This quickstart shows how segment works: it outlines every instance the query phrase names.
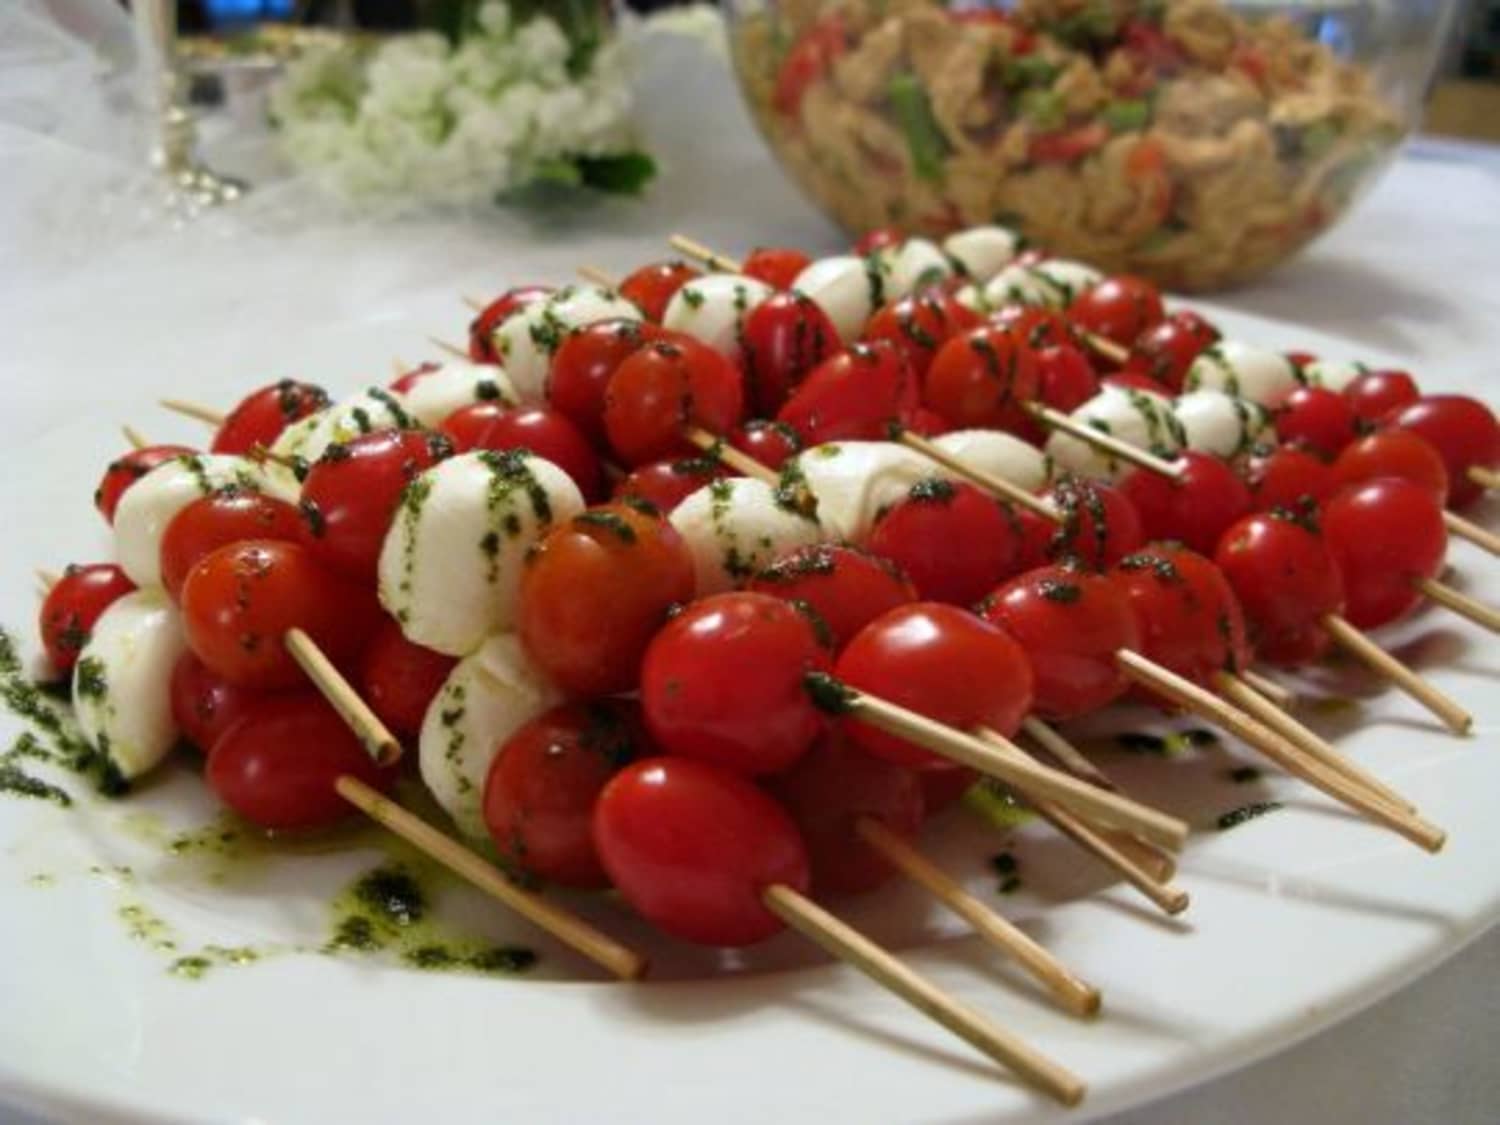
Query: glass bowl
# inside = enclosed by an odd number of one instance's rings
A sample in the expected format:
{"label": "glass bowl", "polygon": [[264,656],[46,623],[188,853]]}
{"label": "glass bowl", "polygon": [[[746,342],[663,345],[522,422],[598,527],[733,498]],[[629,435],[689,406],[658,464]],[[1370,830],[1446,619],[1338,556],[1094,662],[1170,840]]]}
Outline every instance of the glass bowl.
{"label": "glass bowl", "polygon": [[1178,290],[1199,291],[1233,286],[1278,265],[1340,219],[1385,167],[1416,119],[1457,0],[1341,0],[1225,4],[1218,0],[1026,0],[1010,5],[920,0],[725,0],[736,70],[753,116],[781,163],[814,201],[852,233],[885,226],[928,235],[999,221],[1052,253],[1083,260],[1110,272],[1136,273]]}

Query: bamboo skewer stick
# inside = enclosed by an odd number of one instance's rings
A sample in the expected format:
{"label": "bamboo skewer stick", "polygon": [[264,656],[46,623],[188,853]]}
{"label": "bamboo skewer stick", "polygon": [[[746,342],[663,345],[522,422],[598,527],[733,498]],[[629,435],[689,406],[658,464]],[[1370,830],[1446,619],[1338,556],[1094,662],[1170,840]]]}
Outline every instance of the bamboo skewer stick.
{"label": "bamboo skewer stick", "polygon": [[1475,465],[1467,468],[1467,475],[1471,481],[1488,490],[1500,489],[1500,473],[1490,468]]}
{"label": "bamboo skewer stick", "polygon": [[1075,330],[1086,346],[1097,355],[1118,366],[1124,364],[1130,357],[1130,349],[1106,337],[1079,329]]}
{"label": "bamboo skewer stick", "polygon": [[373,760],[380,765],[391,765],[402,756],[401,744],[304,631],[294,627],[284,636],[284,644],[296,662],[357,736]]}
{"label": "bamboo skewer stick", "polygon": [[1457,614],[1493,632],[1500,632],[1500,610],[1477,600],[1441,582],[1427,578],[1417,578],[1414,583],[1421,592],[1432,601]]}
{"label": "bamboo skewer stick", "polygon": [[1444,523],[1450,534],[1474,544],[1492,555],[1500,555],[1500,536],[1477,524],[1446,509],[1443,513]]}
{"label": "bamboo skewer stick", "polygon": [[121,430],[126,440],[134,450],[138,450],[146,448],[150,443],[140,432],[128,425],[122,425]]}
{"label": "bamboo skewer stick", "polygon": [[222,425],[226,416],[221,412],[193,402],[172,398],[159,400],[160,406],[170,411],[202,422],[215,427]]}
{"label": "bamboo skewer stick", "polygon": [[779,483],[779,474],[738,449],[730,445],[723,439],[700,427],[686,426],[683,430],[684,437],[698,448],[742,475],[760,480],[773,485]]}
{"label": "bamboo skewer stick", "polygon": [[1275,705],[1285,710],[1295,707],[1298,701],[1294,692],[1266,676],[1251,669],[1244,669],[1239,674],[1241,679]]}
{"label": "bamboo skewer stick", "polygon": [[790,887],[777,884],[763,889],[762,904],[793,929],[858,970],[995,1061],[1011,1069],[1064,1104],[1076,1105],[1086,1093],[1086,1085],[1076,1076],[974,1010],[962,1004],[857,931]]}
{"label": "bamboo skewer stick", "polygon": [[971,926],[979,936],[1017,962],[1054,993],[1068,1011],[1081,1016],[1093,1015],[1099,1009],[1101,997],[1098,989],[1082,980],[1043,947],[1002,916],[989,908],[902,837],[876,818],[864,817],[856,823],[855,830],[860,839],[875,850],[894,868],[921,886]]}
{"label": "bamboo skewer stick", "polygon": [[1115,457],[1172,480],[1180,481],[1183,471],[1182,464],[1168,461],[1148,451],[1140,449],[1114,436],[1077,421],[1056,409],[1032,402],[1022,405],[1029,415],[1042,424],[1062,432],[1105,451]]}
{"label": "bamboo skewer stick", "polygon": [[616,280],[605,271],[597,267],[589,265],[583,265],[576,268],[577,275],[585,280],[602,288],[612,290],[616,288]]}
{"label": "bamboo skewer stick", "polygon": [[35,576],[46,592],[50,592],[60,579],[60,576],[50,571],[39,568],[35,570]]}
{"label": "bamboo skewer stick", "polygon": [[434,336],[427,336],[429,343],[447,353],[456,357],[468,361],[470,357],[466,349]]}
{"label": "bamboo skewer stick", "polygon": [[898,442],[908,447],[994,495],[1053,522],[1062,522],[1063,516],[1053,505],[1001,477],[981,470],[954,456],[932,441],[909,430],[902,429]]}
{"label": "bamboo skewer stick", "polygon": [[742,270],[742,263],[734,258],[719,253],[703,243],[679,233],[674,233],[668,239],[668,244],[689,258],[694,259],[709,267],[712,271],[739,274]]}
{"label": "bamboo skewer stick", "polygon": [[1343,618],[1330,613],[1322,619],[1321,624],[1337,644],[1425,707],[1456,734],[1467,734],[1472,726],[1472,716],[1448,696],[1391,656]]}
{"label": "bamboo skewer stick", "polygon": [[461,299],[468,308],[477,313],[482,311],[487,307],[485,302],[468,295],[464,295]]}
{"label": "bamboo skewer stick", "polygon": [[401,357],[392,357],[392,367],[393,377],[398,379],[405,375],[411,369]]}

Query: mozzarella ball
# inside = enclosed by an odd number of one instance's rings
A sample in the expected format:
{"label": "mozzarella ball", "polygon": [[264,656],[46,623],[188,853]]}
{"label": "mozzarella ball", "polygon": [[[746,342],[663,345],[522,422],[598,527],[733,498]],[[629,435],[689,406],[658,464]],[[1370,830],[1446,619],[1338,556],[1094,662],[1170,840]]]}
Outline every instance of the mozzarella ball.
{"label": "mozzarella ball", "polygon": [[1221,340],[1201,352],[1190,366],[1184,379],[1184,390],[1215,389],[1273,408],[1300,383],[1296,370],[1291,362],[1282,354],[1233,340]]}
{"label": "mozzarella ball", "polygon": [[888,507],[904,499],[914,484],[935,474],[933,461],[897,443],[850,441],[817,445],[801,453],[792,463],[816,499],[819,518],[830,535],[861,545],[868,537],[879,515]]}
{"label": "mozzarella ball", "polygon": [[792,288],[814,301],[826,314],[846,344],[857,339],[872,315],[885,303],[887,278],[878,260],[848,255],[823,258],[811,263],[797,277]]}
{"label": "mozzarella ball", "polygon": [[[1075,421],[1107,434],[1138,448],[1169,457],[1183,446],[1183,435],[1167,397],[1150,392],[1107,385],[1100,393],[1080,406],[1070,417]],[[1130,468],[1129,464],[1083,440],[1061,431],[1053,431],[1046,444],[1045,451],[1056,471],[1064,471],[1087,477],[1114,480]]]}
{"label": "mozzarella ball", "polygon": [[552,356],[570,332],[602,320],[619,319],[639,321],[643,318],[638,307],[613,290],[591,285],[571,285],[559,289],[545,300],[531,304],[505,319],[493,334],[494,347],[522,404],[538,404],[544,401]]}
{"label": "mozzarella ball", "polygon": [[412,428],[415,422],[404,406],[403,396],[386,388],[369,387],[295,423],[284,430],[270,448],[278,459],[298,459],[310,464],[316,461],[332,446],[346,444],[359,436],[382,430]]}
{"label": "mozzarella ball", "polygon": [[1020,238],[1013,230],[1000,226],[979,226],[949,235],[942,244],[943,249],[961,268],[966,275],[981,282],[988,280],[1012,262],[1020,250]]}
{"label": "mozzarella ball", "polygon": [[1032,267],[1032,273],[1044,279],[1057,292],[1056,302],[1064,307],[1085,290],[1097,284],[1104,279],[1104,273],[1082,262],[1065,259],[1047,259]]}
{"label": "mozzarella ball", "polygon": [[1046,276],[1033,267],[1013,263],[1005,267],[985,284],[982,291],[985,302],[992,308],[1013,304],[1059,308],[1066,304],[1066,298],[1062,291]]}
{"label": "mozzarella ball", "polygon": [[172,714],[170,688],[173,669],[186,648],[178,612],[162,589],[142,589],[126,595],[109,606],[96,622],[74,670],[72,697],[80,732],[127,781],[143,775],[162,760],[176,744],[179,733]]}
{"label": "mozzarella ball", "polygon": [[1176,400],[1173,410],[1182,428],[1186,447],[1228,459],[1245,452],[1266,436],[1274,437],[1270,412],[1258,404],[1217,390],[1199,390],[1186,393]]}
{"label": "mozzarella ball", "polygon": [[561,694],[532,662],[514,633],[493,635],[455,666],[426,711],[418,743],[419,770],[433,797],[466,836],[483,839],[486,835],[482,806],[485,783],[491,764],[505,742],[522,726],[561,701]]}
{"label": "mozzarella ball", "polygon": [[[1001,478],[1027,491],[1034,492],[1042,488],[1047,482],[1046,460],[1040,449],[1002,430],[970,429],[949,432],[932,439],[934,444],[950,455],[981,471]],[[935,473],[951,480],[963,479],[941,466],[935,466]]]}
{"label": "mozzarella ball", "polygon": [[1351,384],[1370,369],[1367,366],[1357,362],[1316,359],[1303,366],[1302,373],[1303,379],[1308,385],[1325,388],[1341,393]]}
{"label": "mozzarella ball", "polygon": [[907,238],[896,246],[882,248],[874,254],[886,278],[884,302],[890,303],[905,297],[921,288],[943,281],[954,274],[953,264],[936,244],[922,238]]}
{"label": "mozzarella ball", "polygon": [[507,406],[518,404],[518,397],[504,369],[497,365],[456,361],[444,364],[416,381],[404,397],[404,409],[420,426],[435,429],[456,411],[479,402],[493,401]]}
{"label": "mozzarella ball", "polygon": [[450,458],[430,468],[409,485],[383,545],[377,569],[380,602],[396,618],[408,640],[448,655],[463,656],[475,650],[489,634],[512,627],[516,619],[519,581],[527,551],[555,522],[567,520],[584,508],[582,495],[567,474],[550,462],[526,453],[479,451]]}
{"label": "mozzarella ball", "polygon": [[686,283],[673,295],[663,315],[662,327],[688,334],[737,363],[741,357],[744,321],[751,311],[775,293],[771,286],[757,279],[735,274],[709,274]]}
{"label": "mozzarella ball", "polygon": [[984,314],[990,311],[984,296],[982,289],[971,283],[960,287],[953,295],[953,299],[956,303],[977,313]]}
{"label": "mozzarella ball", "polygon": [[798,510],[769,483],[749,478],[727,478],[712,482],[688,496],[668,516],[690,551],[695,569],[697,597],[732,589],[782,554],[801,546],[822,541],[825,537],[818,518]]}

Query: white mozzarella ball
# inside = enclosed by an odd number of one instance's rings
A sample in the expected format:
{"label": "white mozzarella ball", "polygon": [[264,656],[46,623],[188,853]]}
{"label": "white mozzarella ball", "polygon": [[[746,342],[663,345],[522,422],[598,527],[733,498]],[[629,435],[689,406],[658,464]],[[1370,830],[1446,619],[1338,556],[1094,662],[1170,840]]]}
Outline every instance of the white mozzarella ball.
{"label": "white mozzarella ball", "polygon": [[420,774],[435,799],[464,834],[477,839],[487,836],[481,807],[485,783],[492,762],[506,740],[522,726],[561,701],[561,694],[528,657],[518,638],[512,632],[493,635],[456,665],[427,709],[419,738],[418,751]]}
{"label": "white mozzarella ball", "polygon": [[1199,390],[1186,393],[1176,400],[1173,410],[1182,428],[1186,447],[1223,458],[1231,458],[1247,451],[1272,429],[1270,412],[1257,403],[1216,390]]}
{"label": "white mozzarella ball", "polygon": [[1282,354],[1227,338],[1209,346],[1194,359],[1185,376],[1184,390],[1218,389],[1274,409],[1300,382],[1295,366]]}
{"label": "white mozzarella ball", "polygon": [[1302,369],[1302,377],[1308,385],[1325,388],[1340,393],[1344,392],[1352,383],[1369,370],[1366,365],[1357,362],[1316,359],[1304,365]]}
{"label": "white mozzarella ball", "polygon": [[1014,304],[1060,308],[1066,304],[1066,296],[1049,278],[1032,267],[1014,263],[1004,268],[984,285],[983,298],[992,309]]}
{"label": "white mozzarella ball", "polygon": [[683,500],[668,517],[688,547],[694,563],[697,597],[732,589],[782,554],[797,547],[822,541],[825,537],[818,518],[799,510],[767,482],[749,478],[727,478],[709,483]]}
{"label": "white mozzarella ball", "polygon": [[825,313],[846,344],[858,338],[871,316],[884,304],[887,278],[877,259],[849,255],[822,258],[811,263],[797,276],[792,288],[814,301]]}
{"label": "white mozzarella ball", "polygon": [[952,276],[954,269],[949,259],[937,245],[925,239],[909,238],[895,246],[882,248],[875,255],[886,278],[884,302],[890,303],[910,295],[919,289],[942,281]]}
{"label": "white mozzarella ball", "polygon": [[1057,300],[1064,307],[1085,290],[1097,284],[1104,279],[1104,273],[1082,262],[1065,259],[1047,259],[1032,267],[1033,274],[1038,275],[1051,285],[1058,295]]}
{"label": "white mozzarella ball", "polygon": [[[1169,457],[1183,446],[1183,435],[1168,398],[1151,392],[1107,385],[1098,395],[1084,403],[1070,415],[1074,421],[1112,436],[1132,446]],[[1087,477],[1112,480],[1129,470],[1129,464],[1083,440],[1061,431],[1053,431],[1044,448],[1056,471],[1060,470]]]}
{"label": "white mozzarella ball", "polygon": [[771,286],[754,278],[735,274],[709,274],[686,283],[673,295],[663,315],[663,328],[688,334],[737,363],[742,350],[744,322],[751,311],[775,293]]}
{"label": "white mozzarella ball", "polygon": [[962,285],[952,296],[956,303],[977,313],[984,314],[989,311],[989,307],[984,297],[982,289],[972,284]]}
{"label": "white mozzarella ball", "polygon": [[583,498],[569,476],[551,462],[523,453],[480,452],[451,457],[427,470],[409,485],[383,545],[378,567],[379,597],[410,641],[449,655],[463,656],[473,651],[489,634],[512,627],[515,621],[521,570],[528,550],[554,523],[569,519],[584,508]]}
{"label": "white mozzarella ball", "polygon": [[160,554],[162,538],[173,519],[193,501],[222,489],[233,487],[265,492],[266,478],[259,465],[239,456],[216,454],[184,455],[163,463],[132,484],[120,499],[113,525],[116,555],[119,565],[138,587],[148,588],[161,586]]}
{"label": "white mozzarella ball", "polygon": [[160,588],[129,593],[109,606],[95,624],[73,673],[72,698],[81,733],[128,780],[141,776],[160,762],[175,745],[179,732],[172,715],[170,687],[173,669],[185,648],[179,613]]}
{"label": "white mozzarella ball", "polygon": [[897,443],[852,441],[817,445],[801,453],[794,461],[795,469],[817,500],[818,517],[830,534],[854,544],[864,543],[881,512],[904,498],[914,484],[935,474],[933,461]]}
{"label": "white mozzarella ball", "polygon": [[[981,471],[1003,479],[1029,492],[1040,490],[1047,482],[1046,459],[1040,449],[1008,433],[987,429],[970,429],[949,432],[932,439],[934,444],[948,454]],[[935,466],[935,471],[949,480],[963,479],[940,466]]]}
{"label": "white mozzarella ball", "polygon": [[596,322],[616,319],[640,321],[643,316],[637,306],[613,290],[591,285],[570,285],[559,289],[545,300],[532,303],[504,320],[493,334],[494,346],[521,402],[526,405],[545,401],[547,380],[553,355],[570,332]]}
{"label": "white mozzarella ball", "polygon": [[420,377],[405,395],[403,404],[407,413],[421,426],[434,430],[456,411],[479,402],[497,402],[503,405],[516,405],[519,400],[504,369],[497,365],[456,361],[444,364]]}
{"label": "white mozzarella ball", "polygon": [[272,445],[272,453],[283,459],[299,459],[309,464],[315,462],[332,446],[345,444],[363,435],[382,430],[412,428],[414,423],[404,404],[403,395],[385,388],[371,386],[339,402],[288,427]]}
{"label": "white mozzarella ball", "polygon": [[959,265],[967,276],[982,282],[994,276],[1015,259],[1020,249],[1020,239],[1014,231],[1001,226],[980,226],[957,232],[948,236],[942,244],[947,255]]}

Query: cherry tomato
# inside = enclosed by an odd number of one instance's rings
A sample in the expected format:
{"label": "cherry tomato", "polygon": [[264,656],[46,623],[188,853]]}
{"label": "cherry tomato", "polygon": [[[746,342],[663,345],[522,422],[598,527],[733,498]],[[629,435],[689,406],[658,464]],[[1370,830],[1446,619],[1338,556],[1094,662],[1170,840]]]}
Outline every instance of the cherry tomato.
{"label": "cherry tomato", "polygon": [[770,789],[788,811],[801,832],[809,854],[813,888],[818,894],[848,894],[872,891],[896,874],[882,855],[863,840],[857,827],[862,819],[874,820],[901,838],[914,839],[923,821],[923,791],[920,773],[864,754],[834,734],[821,739],[791,770],[775,779]]}
{"label": "cherry tomato", "polygon": [[1343,395],[1324,387],[1305,386],[1294,389],[1277,411],[1275,423],[1278,436],[1282,442],[1303,447],[1327,460],[1331,460],[1357,436],[1356,419],[1352,406]]}
{"label": "cherry tomato", "polygon": [[451,455],[454,447],[445,435],[416,430],[382,430],[359,436],[348,443],[331,446],[309,470],[302,489],[303,541],[318,561],[353,578],[374,580],[382,547],[406,486],[424,471]]}
{"label": "cherry tomato", "polygon": [[909,295],[882,307],[868,322],[863,332],[864,340],[887,340],[901,352],[914,376],[921,380],[939,349],[949,340],[978,326],[980,319],[976,313],[941,290],[929,289]]}
{"label": "cherry tomato", "polygon": [[1419,604],[1423,596],[1413,583],[1420,578],[1435,578],[1442,568],[1447,547],[1447,534],[1440,501],[1428,486],[1397,478],[1383,478],[1349,486],[1329,498],[1323,506],[1324,534],[1341,573],[1346,597],[1346,618],[1359,629],[1372,629],[1404,617]]}
{"label": "cherry tomato", "polygon": [[1104,376],[1101,381],[1101,386],[1108,387],[1115,387],[1128,391],[1142,391],[1160,395],[1165,393],[1166,388],[1155,380],[1141,374],[1129,372],[1114,372]]}
{"label": "cherry tomato", "polygon": [[1004,629],[1026,654],[1032,669],[1036,712],[1046,718],[1063,719],[1090,713],[1119,698],[1129,685],[1116,660],[1118,651],[1139,649],[1139,631],[1127,599],[1107,577],[1063,566],[1047,566],[1024,573],[990,594],[980,609],[984,619]]}
{"label": "cherry tomato", "polygon": [[934,356],[923,383],[923,401],[956,428],[996,428],[1013,432],[1021,431],[1030,420],[1021,407],[1038,396],[1039,375],[1034,352],[1022,344],[1010,330],[986,324],[950,339]]}
{"label": "cherry tomato", "polygon": [[906,234],[897,227],[887,226],[874,228],[865,232],[853,245],[852,252],[855,256],[865,257],[883,249],[899,247],[906,239]]}
{"label": "cherry tomato", "polygon": [[361,695],[378,717],[398,738],[413,739],[419,735],[428,708],[457,662],[454,658],[416,644],[406,639],[396,621],[385,617],[364,651],[359,676]]}
{"label": "cherry tomato", "polygon": [[1069,414],[1098,393],[1101,385],[1095,370],[1082,350],[1069,344],[1040,348],[1035,354],[1039,377],[1038,397],[1043,404]]}
{"label": "cherry tomato", "polygon": [[1215,561],[1228,579],[1245,612],[1256,652],[1272,663],[1291,665],[1317,659],[1328,648],[1329,639],[1321,623],[1327,614],[1343,614],[1346,597],[1337,562],[1316,521],[1315,509],[1309,504],[1294,511],[1284,509],[1248,516],[1227,530],[1214,555]]}
{"label": "cherry tomato", "polygon": [[1106,338],[1128,348],[1145,332],[1160,323],[1166,315],[1160,292],[1152,283],[1132,275],[1117,275],[1106,278],[1075,296],[1067,308],[1067,315],[1077,326],[1087,332]]}
{"label": "cherry tomato", "polygon": [[695,448],[683,434],[684,427],[696,426],[718,436],[728,432],[740,421],[744,407],[744,392],[739,371],[720,353],[687,336],[677,333],[649,343],[622,361],[607,384],[604,419],[610,445],[625,463],[634,466],[673,455],[691,455]]}
{"label": "cherry tomato", "polygon": [[1359,421],[1372,425],[1379,424],[1391,413],[1416,401],[1421,395],[1415,379],[1408,372],[1391,369],[1365,371],[1349,384],[1343,392]]}
{"label": "cherry tomato", "polygon": [[917,600],[916,588],[892,561],[848,545],[816,544],[801,547],[779,558],[753,578],[747,588],[804,606],[828,629],[834,651],[840,651],[866,624],[894,608]]}
{"label": "cherry tomato", "polygon": [[943,417],[933,410],[919,406],[906,415],[903,425],[904,429],[919,436],[931,438],[950,432],[952,428]]}
{"label": "cherry tomato", "polygon": [[330,400],[325,390],[320,386],[284,379],[249,394],[228,415],[220,426],[211,445],[211,451],[215,453],[247,455],[258,446],[269,448],[289,425],[327,407]]}
{"label": "cherry tomato", "polygon": [[720,765],[753,776],[784,770],[803,754],[825,727],[824,718],[803,685],[808,672],[828,671],[830,659],[807,616],[785,601],[761,593],[737,592],[700,599],[674,618],[651,640],[642,665],[641,696],[648,732],[664,751]]}
{"label": "cherry tomato", "polygon": [[777,71],[772,96],[772,105],[778,113],[789,118],[796,118],[800,112],[801,102],[807,89],[830,71],[835,61],[848,50],[843,17],[836,13],[812,25],[791,45]]}
{"label": "cherry tomato", "polygon": [[959,801],[982,776],[976,771],[961,767],[951,766],[947,768],[924,769],[918,773],[922,788],[924,815],[930,819]]}
{"label": "cherry tomato", "polygon": [[811,257],[794,248],[770,247],[759,247],[752,250],[742,263],[741,271],[744,275],[757,279],[778,290],[789,290],[799,275],[811,262]]}
{"label": "cherry tomato", "polygon": [[799,292],[775,293],[751,310],[744,323],[742,348],[747,398],[750,412],[762,416],[774,415],[810,372],[842,350],[841,340],[829,317],[814,301]]}
{"label": "cherry tomato", "polygon": [[1245,477],[1250,490],[1253,508],[1259,512],[1279,508],[1294,510],[1307,501],[1319,502],[1336,488],[1332,468],[1306,450],[1290,447],[1271,447],[1254,453],[1246,466]]}
{"label": "cherry tomato", "polygon": [[1083,347],[1083,342],[1075,325],[1060,311],[1042,306],[1012,304],[1003,306],[988,316],[988,323],[996,327],[1009,330],[1012,336],[1032,350],[1054,347]]}
{"label": "cherry tomato", "polygon": [[596,322],[570,332],[561,343],[551,361],[546,390],[549,405],[566,415],[597,447],[603,444],[605,437],[605,395],[609,380],[622,362],[661,332],[637,321],[615,319]]}
{"label": "cherry tomato", "polygon": [[1147,329],[1132,343],[1130,355],[1124,366],[1123,371],[1144,375],[1165,386],[1174,394],[1181,393],[1187,371],[1199,354],[1220,338],[1220,333],[1201,317],[1194,313],[1184,311],[1173,314]]}
{"label": "cherry tomato", "polygon": [[389,385],[390,390],[399,394],[408,394],[419,384],[429,376],[441,370],[441,365],[435,362],[427,361],[397,376]]}
{"label": "cherry tomato", "polygon": [[643,655],[673,605],[691,600],[695,589],[695,573],[688,549],[670,522],[622,503],[588,509],[547,534],[528,556],[520,584],[519,635],[530,656],[562,691],[587,697],[631,690],[639,683]]}
{"label": "cherry tomato", "polygon": [[510,289],[484,307],[469,325],[469,353],[474,362],[496,364],[504,362],[494,346],[494,333],[510,316],[530,305],[547,299],[555,291],[549,286],[528,286]]}
{"label": "cherry tomato", "polygon": [[479,447],[479,441],[496,419],[512,408],[499,401],[480,401],[459,408],[440,422],[436,430],[450,440],[455,454],[467,453]]}
{"label": "cherry tomato", "polygon": [[1014,514],[1009,508],[970,484],[933,478],[914,484],[907,497],[884,512],[876,522],[867,545],[872,552],[895,563],[909,577],[922,599],[969,606],[1015,571],[1020,547],[1020,530]]}
{"label": "cherry tomato", "polygon": [[116,601],[137,588],[120,567],[113,564],[91,564],[87,565],[69,565],[44,598],[39,612],[39,633],[48,659],[59,674],[68,673],[73,668],[99,617]]}
{"label": "cherry tomato", "polygon": [[178,457],[193,455],[196,451],[188,447],[177,445],[146,446],[127,453],[109,464],[94,493],[94,503],[107,522],[113,524],[116,509],[125,492],[138,480],[159,466]]}
{"label": "cherry tomato", "polygon": [[[561,411],[544,406],[508,408],[487,416],[487,425],[471,435],[473,444],[463,450],[484,449],[497,451],[526,450],[554,464],[568,475],[587,501],[599,500],[603,489],[603,469],[599,458],[587,438]],[[482,403],[459,410],[459,415],[489,404]],[[442,425],[447,433],[449,424],[457,420],[456,415]],[[467,427],[467,422],[460,422],[460,429]]]}
{"label": "cherry tomato", "polygon": [[1223,460],[1200,451],[1184,450],[1177,457],[1183,471],[1179,479],[1174,480],[1146,470],[1135,470],[1123,478],[1120,488],[1137,510],[1146,539],[1178,541],[1197,552],[1212,552],[1227,528],[1252,510],[1252,498],[1249,488]]}
{"label": "cherry tomato", "polygon": [[1423,438],[1411,431],[1392,429],[1375,432],[1347,446],[1339,455],[1332,467],[1332,476],[1337,488],[1384,477],[1396,477],[1421,485],[1433,493],[1440,504],[1445,501],[1449,490],[1448,474],[1442,456]]}
{"label": "cherry tomato", "polygon": [[522,726],[507,739],[493,759],[484,788],[482,811],[486,827],[500,855],[516,870],[564,886],[599,889],[610,884],[593,840],[593,815],[601,792],[618,771],[642,753],[641,734],[627,703],[600,700],[591,703],[570,703],[555,707]]}
{"label": "cherry tomato", "polygon": [[298,510],[286,502],[254,492],[237,489],[226,489],[198,498],[181,510],[168,525],[162,538],[160,552],[162,584],[173,600],[179,600],[182,586],[193,567],[206,556],[221,547],[249,539],[296,542],[301,538],[302,522]]}
{"label": "cherry tomato", "polygon": [[1244,614],[1224,574],[1206,557],[1173,544],[1154,544],[1121,560],[1112,577],[1123,591],[1135,615],[1140,639],[1140,652],[1154,662],[1210,690],[1216,690],[1215,676],[1221,671],[1239,671],[1248,665],[1250,656]]}
{"label": "cherry tomato", "polygon": [[191,651],[183,653],[174,666],[170,684],[170,697],[173,720],[188,741],[207,756],[223,734],[257,706],[264,696],[260,692],[232,684],[211,672]]}
{"label": "cherry tomato", "polygon": [[180,594],[186,643],[211,671],[235,685],[265,689],[298,685],[305,677],[284,646],[285,633],[294,626],[303,629],[336,664],[343,666],[362,646],[379,619],[372,592],[349,582],[321,565],[307,548],[295,543],[249,540],[222,547],[200,561],[190,572]]}
{"label": "cherry tomato", "polygon": [[260,827],[276,831],[298,831],[328,827],[358,812],[336,792],[335,783],[342,776],[350,776],[380,790],[388,789],[398,774],[396,767],[379,768],[334,709],[315,691],[269,696],[257,702],[217,740],[209,755],[205,778],[213,792],[236,813]]}
{"label": "cherry tomato", "polygon": [[658,460],[636,468],[615,487],[613,499],[625,503],[647,503],[663,515],[668,515],[687,497],[713,481],[729,475],[721,463],[707,457]]}
{"label": "cherry tomato", "polygon": [[[1061,522],[1046,525],[1051,534],[1047,546],[1048,558],[1067,560],[1102,571],[1139,547],[1145,540],[1140,517],[1127,493],[1101,481],[1065,475],[1043,494],[1061,515]],[[1030,553],[1023,545],[1021,555],[1028,558]]]}
{"label": "cherry tomato", "polygon": [[918,404],[917,385],[899,352],[887,342],[859,343],[827,360],[809,373],[777,414],[777,419],[791,426],[798,433],[805,447],[841,440],[880,440],[888,437],[892,424],[900,424]]}
{"label": "cherry tomato", "polygon": [[[894,609],[867,625],[845,648],[836,665],[836,676],[848,685],[964,731],[983,726],[1009,737],[1033,705],[1033,679],[1025,653],[1007,632],[965,610],[941,603],[919,602]],[[865,752],[912,769],[948,768],[949,762],[902,739],[849,718],[843,724],[846,735]]]}
{"label": "cherry tomato", "polygon": [[711,946],[745,946],[765,939],[782,930],[782,921],[763,904],[765,889],[783,885],[805,894],[811,881],[806,846],[787,812],[751,782],[722,767],[685,759],[660,757],[645,760],[626,767],[606,785],[595,807],[593,833],[599,857],[613,884],[639,913],[662,931],[683,940]]}
{"label": "cherry tomato", "polygon": [[632,272],[618,286],[619,294],[639,307],[645,319],[659,325],[670,302],[683,285],[703,275],[701,271],[679,260],[673,260],[648,264]]}
{"label": "cherry tomato", "polygon": [[1493,468],[1500,466],[1500,428],[1488,407],[1474,399],[1458,395],[1436,395],[1422,398],[1404,407],[1388,418],[1388,424],[1400,429],[1409,430],[1424,438],[1444,457],[1449,477],[1450,491],[1446,506],[1457,509],[1470,505],[1485,489],[1468,476],[1470,467]]}
{"label": "cherry tomato", "polygon": [[759,463],[773,470],[780,470],[786,461],[801,451],[801,443],[795,430],[785,423],[760,419],[752,419],[735,428],[730,437],[731,446],[745,453]]}

